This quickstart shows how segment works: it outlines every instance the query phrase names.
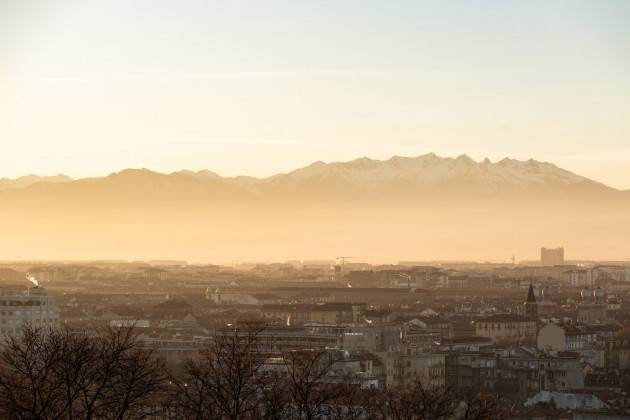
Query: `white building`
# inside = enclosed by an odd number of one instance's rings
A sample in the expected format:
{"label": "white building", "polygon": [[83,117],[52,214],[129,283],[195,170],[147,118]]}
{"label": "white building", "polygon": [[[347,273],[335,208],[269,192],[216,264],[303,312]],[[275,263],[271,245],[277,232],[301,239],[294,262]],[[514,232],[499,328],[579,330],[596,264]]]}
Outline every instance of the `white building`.
{"label": "white building", "polygon": [[19,332],[25,325],[29,324],[35,327],[46,327],[53,328],[59,326],[59,313],[55,302],[55,298],[47,295],[43,288],[37,286],[29,289],[27,294],[19,295],[9,295],[0,290],[0,334],[14,334]]}
{"label": "white building", "polygon": [[551,391],[542,390],[527,400],[524,404],[527,407],[532,407],[540,403],[551,403],[557,408],[561,410],[604,410],[609,408],[610,406],[593,394],[583,393],[574,393]]}
{"label": "white building", "polygon": [[574,269],[572,270],[568,270],[563,273],[563,280],[567,283],[572,287],[588,287],[590,288],[594,286],[594,278],[592,269]]}

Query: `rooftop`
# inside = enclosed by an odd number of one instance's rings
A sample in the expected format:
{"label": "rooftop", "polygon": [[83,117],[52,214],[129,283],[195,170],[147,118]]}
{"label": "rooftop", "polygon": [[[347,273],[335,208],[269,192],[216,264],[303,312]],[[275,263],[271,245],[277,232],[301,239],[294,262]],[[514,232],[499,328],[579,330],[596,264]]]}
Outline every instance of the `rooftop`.
{"label": "rooftop", "polygon": [[498,314],[489,316],[477,320],[477,322],[497,322],[501,323],[501,322],[505,323],[510,322],[535,322],[535,318],[509,313],[504,314]]}

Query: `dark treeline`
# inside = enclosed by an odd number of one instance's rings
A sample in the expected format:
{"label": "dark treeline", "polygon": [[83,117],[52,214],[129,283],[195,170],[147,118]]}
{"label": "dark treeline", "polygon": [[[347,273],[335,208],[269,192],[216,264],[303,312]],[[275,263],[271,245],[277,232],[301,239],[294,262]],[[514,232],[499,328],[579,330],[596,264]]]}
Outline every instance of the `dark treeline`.
{"label": "dark treeline", "polygon": [[426,387],[419,382],[410,387],[390,389],[371,389],[361,385],[359,378],[334,373],[334,359],[328,350],[306,350],[271,353],[271,343],[258,340],[262,327],[257,324],[244,324],[218,332],[213,343],[197,358],[170,369],[153,351],[142,346],[134,330],[109,328],[93,333],[25,328],[20,335],[8,338],[0,350],[0,419],[76,419],[245,420],[256,419],[279,420],[349,419],[402,420],[476,420],[508,418],[510,413],[494,398],[471,390]]}

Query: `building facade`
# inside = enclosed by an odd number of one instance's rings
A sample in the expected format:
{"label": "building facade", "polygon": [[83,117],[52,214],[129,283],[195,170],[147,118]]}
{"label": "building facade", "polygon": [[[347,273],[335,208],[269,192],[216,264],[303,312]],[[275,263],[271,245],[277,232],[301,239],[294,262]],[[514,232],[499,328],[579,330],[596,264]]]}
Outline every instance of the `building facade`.
{"label": "building facade", "polygon": [[550,249],[542,247],[541,250],[541,264],[544,266],[559,266],[564,265],[564,248],[562,247]]}
{"label": "building facade", "polygon": [[42,287],[36,287],[29,288],[28,293],[21,295],[6,294],[0,291],[0,335],[7,335],[19,333],[24,326],[29,325],[38,328],[55,328],[59,326],[59,313],[55,302],[55,298],[47,295]]}
{"label": "building facade", "polygon": [[537,334],[537,327],[535,318],[513,314],[498,314],[492,316],[480,319],[475,322],[475,327],[476,335],[480,337],[486,337],[491,339],[496,342],[509,342],[513,343],[520,342],[535,342]]}
{"label": "building facade", "polygon": [[445,353],[436,353],[422,352],[410,346],[401,346],[400,348],[384,353],[379,353],[379,356],[382,361],[385,368],[385,382],[386,386],[391,387],[401,386],[405,387],[411,385],[416,382],[420,382],[427,387],[437,387],[445,385]]}

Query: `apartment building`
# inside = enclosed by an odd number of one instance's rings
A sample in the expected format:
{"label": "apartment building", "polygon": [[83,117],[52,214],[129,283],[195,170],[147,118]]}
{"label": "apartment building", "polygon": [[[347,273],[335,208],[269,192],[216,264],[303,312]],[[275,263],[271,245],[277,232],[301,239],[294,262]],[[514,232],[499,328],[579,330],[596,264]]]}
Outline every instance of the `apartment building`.
{"label": "apartment building", "polygon": [[496,342],[535,342],[537,334],[537,327],[535,318],[513,314],[498,314],[476,320],[475,325],[476,335],[480,337],[486,337],[491,339]]}
{"label": "apartment building", "polygon": [[58,327],[59,323],[59,313],[55,302],[55,298],[47,295],[42,287],[36,286],[28,289],[27,293],[23,294],[6,294],[0,290],[0,334],[17,334],[25,325],[29,324],[35,327],[46,327],[51,328]]}

